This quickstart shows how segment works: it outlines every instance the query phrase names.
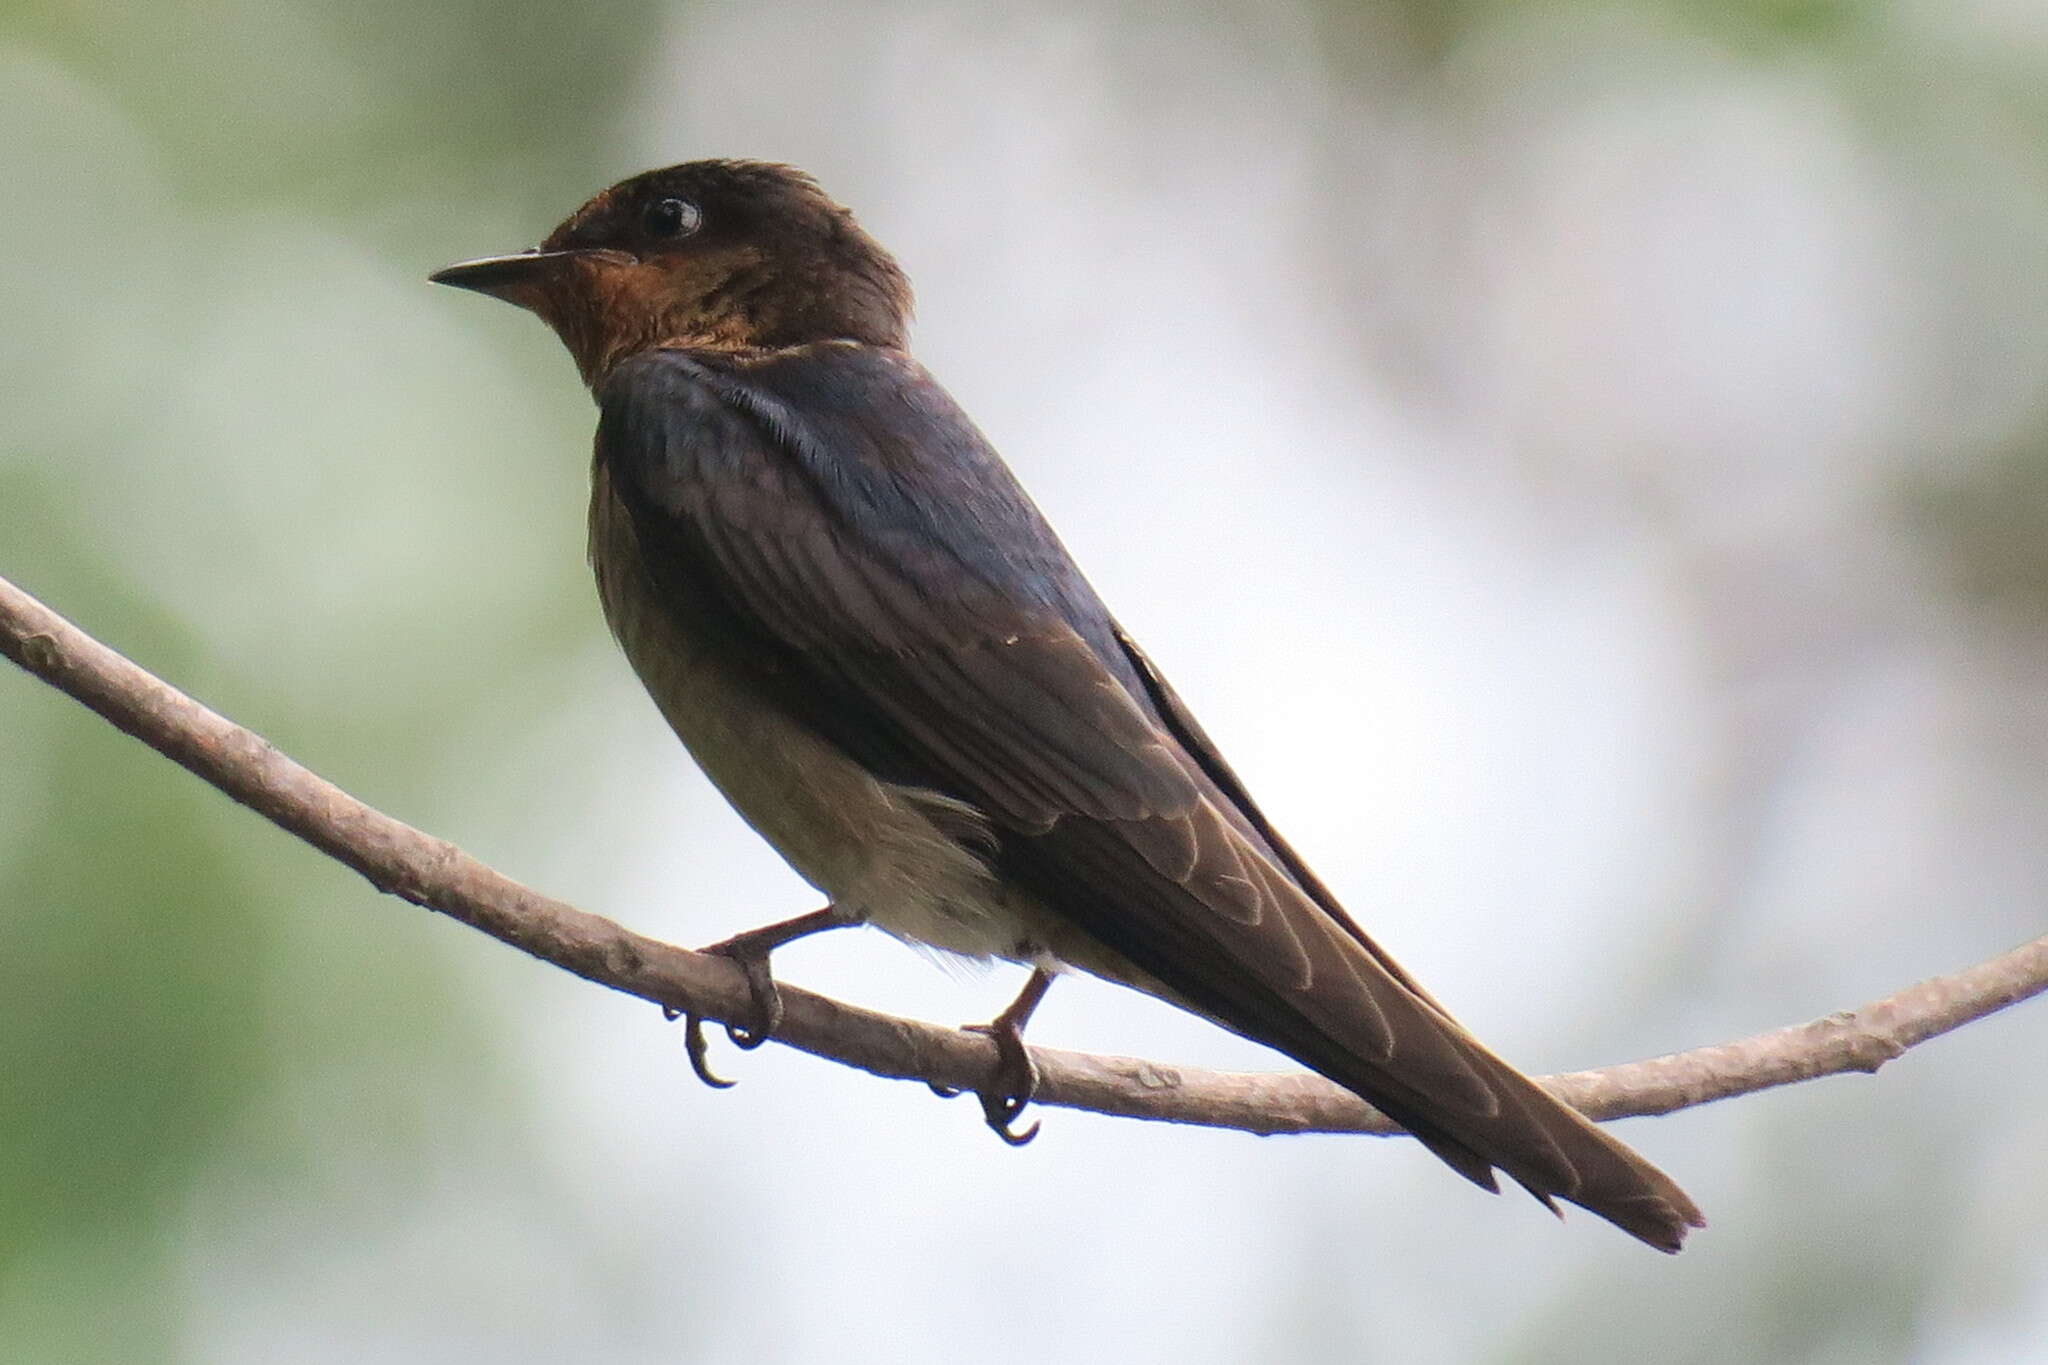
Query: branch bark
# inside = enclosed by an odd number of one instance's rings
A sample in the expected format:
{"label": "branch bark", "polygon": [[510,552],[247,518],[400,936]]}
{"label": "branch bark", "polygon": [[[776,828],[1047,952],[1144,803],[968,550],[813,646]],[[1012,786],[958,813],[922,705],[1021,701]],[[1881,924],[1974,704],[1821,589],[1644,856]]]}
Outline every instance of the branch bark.
{"label": "branch bark", "polygon": [[[84,633],[5,579],[0,577],[0,653],[279,826],[363,875],[377,889],[454,918],[545,962],[673,1011],[725,1020],[748,1009],[745,979],[733,963],[649,938],[516,883],[453,846],[373,809]],[[1873,1072],[1908,1049],[2048,989],[2048,935],[1958,972],[1924,981],[1854,1009],[1748,1038],[1622,1065],[1543,1078],[1542,1085],[1595,1120],[1655,1114],[1843,1072]],[[1035,1102],[1131,1118],[1187,1123],[1267,1134],[1314,1132],[1394,1133],[1401,1131],[1355,1096],[1314,1074],[1227,1073],[1119,1057],[1032,1047],[1042,1080]],[[775,1041],[876,1075],[971,1090],[995,1063],[994,1045],[985,1036],[872,1012],[784,984],[786,1015]]]}

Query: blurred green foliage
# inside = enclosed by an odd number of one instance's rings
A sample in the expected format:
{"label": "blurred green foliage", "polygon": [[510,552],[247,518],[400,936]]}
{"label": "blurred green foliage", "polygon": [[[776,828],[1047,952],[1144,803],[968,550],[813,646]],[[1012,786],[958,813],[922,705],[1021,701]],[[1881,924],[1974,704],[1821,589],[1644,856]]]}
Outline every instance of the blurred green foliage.
{"label": "blurred green foliage", "polygon": [[[512,246],[603,177],[649,6],[616,6],[597,24],[577,8],[543,4],[13,4],[0,13],[0,95],[9,146],[0,157],[14,194],[0,238],[10,399],[0,402],[0,568],[100,636],[307,757],[431,816],[455,731],[535,706],[506,677],[544,678],[582,643],[576,566],[519,555],[497,597],[429,562],[390,563],[381,535],[399,517],[426,551],[478,562],[521,526],[520,508],[490,494],[492,450],[451,402],[443,447],[423,447],[402,390],[435,385],[382,298],[340,319],[330,269],[374,258],[378,275],[410,281],[452,256]],[[70,703],[15,676],[0,683],[0,1358],[41,1362],[175,1359],[189,1300],[174,1271],[186,1191],[225,1161],[256,1162],[294,1125],[305,1079],[346,1060],[378,1099],[329,1136],[399,1159],[416,1136],[394,1121],[423,1080],[496,1109],[480,1016],[443,977],[443,936],[418,916],[364,917],[365,889]],[[212,556],[218,600],[171,605],[151,593],[148,549]],[[432,482],[475,519],[454,535],[392,473],[457,451]],[[444,620],[496,610],[519,618],[451,668]],[[290,369],[316,400],[310,408],[265,386]],[[260,605],[274,575],[298,582],[281,615]],[[353,537],[315,549],[317,527],[359,521]],[[249,442],[272,443],[273,470],[244,466]],[[534,590],[558,595],[561,611],[532,613]],[[319,916],[349,916],[338,942]],[[278,563],[298,545],[315,564]]]}

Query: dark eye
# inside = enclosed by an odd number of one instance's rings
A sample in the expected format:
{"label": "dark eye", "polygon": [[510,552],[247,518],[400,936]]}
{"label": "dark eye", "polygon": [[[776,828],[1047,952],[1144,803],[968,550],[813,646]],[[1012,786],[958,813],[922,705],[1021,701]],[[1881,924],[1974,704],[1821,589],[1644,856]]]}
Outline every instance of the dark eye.
{"label": "dark eye", "polygon": [[649,235],[660,238],[669,238],[685,236],[695,231],[701,222],[701,213],[695,205],[678,198],[663,198],[649,203],[643,211],[643,226]]}

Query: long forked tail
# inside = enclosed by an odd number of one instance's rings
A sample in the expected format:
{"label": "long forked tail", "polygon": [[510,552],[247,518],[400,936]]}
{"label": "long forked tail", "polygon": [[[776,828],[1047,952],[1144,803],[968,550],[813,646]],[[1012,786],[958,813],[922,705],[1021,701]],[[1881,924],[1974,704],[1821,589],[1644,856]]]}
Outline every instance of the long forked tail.
{"label": "long forked tail", "polygon": [[[1380,1108],[1454,1169],[1488,1190],[1498,1190],[1493,1170],[1504,1172],[1555,1212],[1557,1199],[1580,1205],[1661,1251],[1677,1252],[1690,1229],[1706,1226],[1700,1210],[1669,1176],[1483,1046],[1356,927],[1329,915],[1295,915],[1291,921],[1310,967],[1304,983],[1253,1010],[1266,1026],[1266,1040]],[[1276,882],[1267,883],[1281,905],[1291,900]]]}
{"label": "long forked tail", "polygon": [[1555,1211],[1558,1199],[1578,1204],[1661,1251],[1676,1252],[1691,1228],[1705,1226],[1699,1209],[1669,1177],[1482,1046],[1357,927],[1263,857],[1211,807],[1194,811],[1183,827],[1192,837],[1194,865],[1178,878],[1140,875],[1128,858],[1112,863],[1145,830],[1106,821],[1064,820],[1033,842],[1057,849],[1062,881],[1051,886],[1072,907],[1091,909],[1109,899],[1100,888],[1116,884],[1115,914],[1090,917],[1097,936],[1150,978],[1133,982],[1286,1054],[1376,1105],[1454,1169],[1485,1189],[1498,1190],[1494,1170],[1504,1172]]}
{"label": "long forked tail", "polygon": [[1582,1206],[1656,1249],[1676,1254],[1690,1230],[1707,1226],[1701,1211],[1669,1176],[1451,1025],[1452,1041],[1497,1103],[1489,1107],[1446,1104],[1442,1090],[1419,1096],[1405,1080],[1347,1058],[1323,1071],[1378,1106],[1451,1167],[1486,1189],[1498,1190],[1492,1170],[1497,1167],[1556,1213],[1558,1199]]}

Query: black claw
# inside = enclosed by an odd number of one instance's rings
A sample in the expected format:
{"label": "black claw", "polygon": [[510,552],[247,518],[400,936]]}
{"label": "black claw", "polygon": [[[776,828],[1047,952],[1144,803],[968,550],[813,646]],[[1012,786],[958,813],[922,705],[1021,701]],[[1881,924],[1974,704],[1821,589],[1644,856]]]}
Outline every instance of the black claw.
{"label": "black claw", "polygon": [[988,1117],[988,1126],[1007,1144],[1013,1147],[1021,1147],[1030,1143],[1038,1135],[1041,1126],[1038,1121],[1033,1121],[1029,1127],[1020,1132],[1013,1131],[992,1115]]}
{"label": "black claw", "polygon": [[980,1097],[987,1126],[1005,1142],[1014,1147],[1026,1145],[1036,1137],[1041,1125],[1036,1121],[1019,1133],[1011,1127],[1030,1103],[1028,1095],[1004,1094],[991,1091]]}
{"label": "black claw", "polygon": [[954,1098],[962,1093],[959,1088],[950,1086],[934,1081],[927,1081],[928,1088],[938,1097],[944,1099]]}
{"label": "black claw", "polygon": [[740,1084],[712,1071],[708,1058],[712,1046],[705,1041],[705,1018],[700,1015],[684,1015],[682,1026],[682,1047],[690,1056],[690,1070],[694,1070],[698,1079],[716,1091],[727,1091]]}
{"label": "black claw", "polygon": [[703,1029],[704,1017],[690,1012],[686,1017],[685,1036],[686,1050],[694,1073],[706,1086],[717,1089],[733,1088],[737,1081],[719,1077],[708,1068],[708,1045]]}
{"label": "black claw", "polygon": [[669,1005],[662,1005],[661,1009],[665,1021],[672,1022],[684,1017],[685,1011]]}

